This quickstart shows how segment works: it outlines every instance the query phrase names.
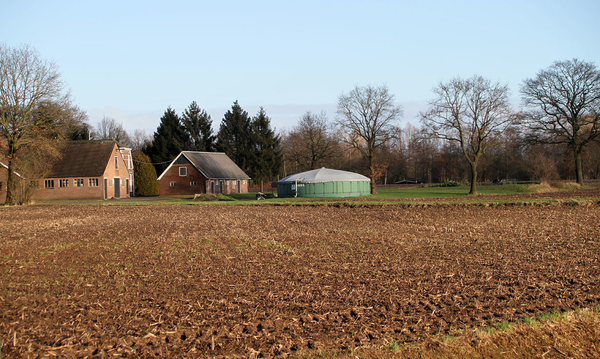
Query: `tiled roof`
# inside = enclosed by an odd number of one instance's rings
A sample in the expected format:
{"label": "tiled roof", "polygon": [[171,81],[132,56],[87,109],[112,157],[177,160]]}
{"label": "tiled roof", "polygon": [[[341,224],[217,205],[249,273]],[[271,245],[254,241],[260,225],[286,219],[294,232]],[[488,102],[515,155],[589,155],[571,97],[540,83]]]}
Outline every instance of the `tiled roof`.
{"label": "tiled roof", "polygon": [[53,166],[46,178],[83,177],[99,177],[103,175],[116,144],[114,141],[75,141],[71,142],[65,142],[62,146],[61,151],[62,157]]}
{"label": "tiled roof", "polygon": [[251,178],[235,164],[225,153],[217,152],[207,152],[183,151],[182,155],[186,157],[207,179],[249,179]]}

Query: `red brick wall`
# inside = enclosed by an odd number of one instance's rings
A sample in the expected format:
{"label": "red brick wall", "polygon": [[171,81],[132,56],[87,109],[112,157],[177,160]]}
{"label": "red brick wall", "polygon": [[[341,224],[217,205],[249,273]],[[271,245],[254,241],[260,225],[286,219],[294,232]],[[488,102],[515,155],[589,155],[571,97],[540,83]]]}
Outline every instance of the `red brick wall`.
{"label": "red brick wall", "polygon": [[[121,154],[115,145],[113,152],[107,165],[102,180],[103,183],[106,178],[108,183],[107,192],[107,198],[115,198],[114,178],[120,178],[120,198],[125,198],[130,196],[126,187],[126,181],[129,177],[129,174],[126,163],[124,162]],[[119,158],[118,159],[118,169],[115,169],[115,157]],[[100,187],[104,188],[104,183]],[[102,198],[104,198],[104,193],[102,193]],[[130,187],[132,186],[132,183],[129,183]],[[128,190],[131,191],[131,188]]]}
{"label": "red brick wall", "polygon": [[[107,179],[107,198],[115,198],[114,178],[120,178],[120,198],[130,197],[126,185],[129,174],[125,163],[120,153],[115,145],[102,177],[97,177],[98,181],[98,187],[93,187],[89,186],[89,177],[51,178],[54,182],[54,189],[49,189],[45,188],[45,180],[50,178],[41,179],[38,184],[38,188],[33,198],[40,200],[65,199],[89,199],[91,198],[104,199],[104,179]],[[83,179],[83,187],[75,187],[74,183],[74,179]],[[66,179],[69,186],[60,188],[60,179]],[[115,169],[115,157],[117,157],[118,165],[118,169]]]}
{"label": "red brick wall", "polygon": [[[159,187],[160,195],[164,196],[167,195],[190,195],[206,193],[205,186],[205,177],[190,164],[175,164],[169,168],[169,169],[164,175],[159,182]],[[187,176],[179,176],[179,167],[187,167]],[[175,182],[177,186],[171,187],[171,182]],[[190,182],[196,182],[196,186],[191,186]]]}
{"label": "red brick wall", "polygon": [[[220,192],[220,182],[223,182],[223,193],[225,194],[238,193],[238,189],[237,180],[211,180],[207,181],[206,188],[207,193],[211,193],[211,186],[210,182],[214,182],[215,194]],[[240,193],[248,193],[248,180],[240,180]]]}
{"label": "red brick wall", "polygon": [[[159,182],[160,196],[177,195],[190,195],[211,193],[210,186],[210,182],[214,181],[215,185],[215,193],[219,193],[219,180],[207,180],[206,178],[191,165],[187,164],[175,164],[165,173]],[[237,180],[222,180],[223,184],[223,194],[238,193]],[[240,180],[241,189],[241,193],[248,193],[248,180]],[[187,176],[179,176],[179,167],[187,167]],[[197,187],[190,186],[191,181],[197,181]],[[171,182],[175,182],[176,186],[171,188]]]}

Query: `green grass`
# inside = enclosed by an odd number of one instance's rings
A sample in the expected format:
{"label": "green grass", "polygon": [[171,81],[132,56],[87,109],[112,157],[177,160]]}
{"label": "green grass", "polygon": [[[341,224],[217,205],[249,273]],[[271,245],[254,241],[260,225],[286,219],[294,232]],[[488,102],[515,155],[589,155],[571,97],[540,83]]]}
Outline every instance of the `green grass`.
{"label": "green grass", "polygon": [[[410,188],[386,188],[376,189],[377,194],[370,196],[374,199],[391,199],[414,198],[434,198],[457,197],[467,196],[471,187],[467,186],[461,186],[459,187],[432,187]],[[499,185],[497,186],[478,186],[477,189],[478,194],[485,195],[504,195],[528,193],[529,191],[529,185]]]}
{"label": "green grass", "polygon": [[[97,200],[72,200],[44,201],[37,204],[57,205],[66,204],[127,205],[220,205],[226,204],[231,205],[295,204],[312,205],[317,205],[341,203],[344,205],[355,204],[359,205],[395,203],[424,203],[419,199],[426,199],[439,198],[440,203],[456,201],[456,198],[462,197],[459,202],[472,203],[480,203],[494,205],[494,198],[484,200],[477,196],[468,196],[469,186],[461,186],[459,187],[431,187],[405,188],[401,187],[389,188],[378,188],[375,195],[350,198],[273,198],[257,201],[256,192],[233,194],[227,196],[219,195],[218,200],[206,201],[194,201],[191,196],[149,197],[134,197],[125,199]],[[522,184],[506,184],[504,185],[478,186],[477,190],[479,195],[515,195],[527,193],[532,193],[530,185]],[[519,202],[519,200],[502,199],[500,205],[510,202]],[[541,200],[531,199],[527,201],[532,203],[540,201],[551,202],[557,200]],[[579,200],[597,200],[597,198],[583,199]],[[272,192],[265,191],[269,194],[277,194]],[[571,205],[580,204],[575,201]],[[561,191],[569,191],[568,188]]]}

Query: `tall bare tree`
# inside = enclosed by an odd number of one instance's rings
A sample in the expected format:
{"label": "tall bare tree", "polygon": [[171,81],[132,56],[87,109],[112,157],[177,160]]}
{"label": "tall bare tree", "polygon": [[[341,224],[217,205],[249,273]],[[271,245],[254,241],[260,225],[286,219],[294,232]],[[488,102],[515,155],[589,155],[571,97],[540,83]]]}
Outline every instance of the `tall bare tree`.
{"label": "tall bare tree", "polygon": [[130,137],[131,141],[130,145],[133,153],[140,151],[152,144],[152,135],[148,134],[145,130],[136,129]]}
{"label": "tall bare tree", "polygon": [[432,90],[437,97],[429,102],[429,108],[427,112],[421,114],[421,121],[432,136],[459,143],[463,153],[470,166],[471,173],[469,194],[476,194],[477,172],[477,167],[480,157],[485,154],[487,148],[498,143],[500,136],[513,122],[508,98],[509,94],[508,86],[494,83],[480,76],[474,76],[468,80],[456,78],[446,83],[441,83]]}
{"label": "tall bare tree", "polygon": [[131,146],[132,142],[130,136],[124,128],[122,123],[117,122],[114,118],[104,116],[102,120],[98,124],[98,126],[94,129],[93,134],[94,139],[99,140],[112,140],[116,141],[120,144],[128,146]]}
{"label": "tall bare tree", "polygon": [[338,116],[337,123],[345,133],[345,139],[351,146],[359,151],[367,159],[371,181],[371,193],[375,193],[375,183],[377,171],[374,155],[376,149],[388,141],[393,136],[393,130],[396,120],[404,114],[402,107],[394,104],[394,95],[389,92],[387,85],[377,87],[369,86],[361,87],[357,86],[347,94],[342,93],[339,98],[337,112]]}
{"label": "tall bare tree", "polygon": [[13,48],[0,44],[0,137],[6,141],[6,155],[8,163],[8,171],[6,204],[16,204],[13,192],[15,178],[14,174],[16,160],[20,150],[37,144],[36,141],[55,131],[56,118],[49,119],[45,116],[36,116],[35,112],[44,104],[52,103],[61,108],[70,106],[68,94],[64,90],[64,86],[57,67],[55,63],[42,59],[34,49],[26,45]]}
{"label": "tall bare tree", "polygon": [[320,166],[327,165],[337,155],[338,144],[332,135],[329,126],[326,113],[315,114],[309,111],[303,114],[299,122],[285,138],[286,158],[297,166],[302,171],[315,169]]}
{"label": "tall bare tree", "polygon": [[573,150],[577,183],[583,184],[582,154],[584,149],[590,142],[600,138],[600,73],[595,64],[574,59],[567,61],[558,61],[545,70],[541,70],[535,78],[524,80],[521,90],[524,102],[530,109],[525,116],[525,123],[529,130],[529,141],[553,144],[565,144]]}

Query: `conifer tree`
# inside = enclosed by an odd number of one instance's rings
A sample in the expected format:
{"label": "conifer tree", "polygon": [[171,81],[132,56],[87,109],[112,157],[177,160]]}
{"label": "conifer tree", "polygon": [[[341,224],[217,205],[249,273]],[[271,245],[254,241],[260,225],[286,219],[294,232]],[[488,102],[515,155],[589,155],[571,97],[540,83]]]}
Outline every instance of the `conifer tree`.
{"label": "conifer tree", "polygon": [[161,123],[154,133],[152,144],[145,149],[146,154],[149,156],[156,169],[157,173],[162,173],[169,163],[182,151],[187,149],[187,145],[189,140],[184,128],[179,117],[171,107],[168,107],[161,119]]}
{"label": "conifer tree", "polygon": [[150,158],[140,150],[133,155],[134,165],[134,176],[135,180],[134,184],[136,196],[154,196],[159,194],[159,185],[155,168],[151,163]]}
{"label": "conifer tree", "polygon": [[185,130],[189,137],[188,150],[208,152],[214,151],[215,143],[215,137],[213,133],[211,116],[204,110],[199,108],[196,102],[194,100],[187,109],[183,112],[181,120]]}
{"label": "conifer tree", "polygon": [[217,150],[226,153],[244,172],[249,173],[253,148],[251,144],[251,122],[247,112],[243,110],[236,100],[229,111],[228,110],[221,122],[219,131],[217,135]]}
{"label": "conifer tree", "polygon": [[252,151],[250,175],[255,181],[255,183],[259,183],[261,192],[263,191],[263,186],[264,180],[271,179],[279,173],[283,162],[280,137],[271,129],[270,123],[270,119],[266,114],[265,110],[261,107],[258,113],[252,120],[251,127],[252,143],[253,151]]}

